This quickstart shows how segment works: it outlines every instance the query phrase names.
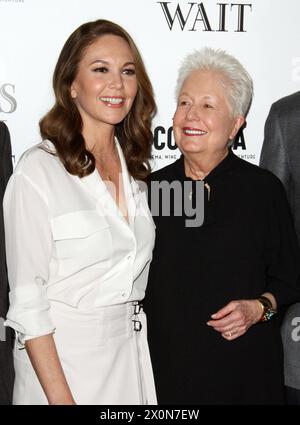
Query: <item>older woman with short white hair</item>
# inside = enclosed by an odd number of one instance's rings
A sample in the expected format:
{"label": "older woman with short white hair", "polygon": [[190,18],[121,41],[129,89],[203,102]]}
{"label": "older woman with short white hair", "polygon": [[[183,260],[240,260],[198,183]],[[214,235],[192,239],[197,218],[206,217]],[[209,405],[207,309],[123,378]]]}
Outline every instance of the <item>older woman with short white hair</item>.
{"label": "older woman with short white hair", "polygon": [[[175,140],[183,155],[176,162],[152,174],[151,183],[164,181],[196,184],[199,180],[204,182],[204,223],[197,227],[187,227],[185,212],[178,216],[176,205],[171,206],[169,217],[160,212],[154,218],[156,225],[156,243],[151,267],[145,306],[148,314],[148,335],[159,404],[284,404],[283,366],[282,349],[276,312],[283,307],[300,299],[300,253],[284,190],[279,180],[272,174],[237,157],[229,147],[243,125],[252,100],[253,90],[252,79],[238,60],[224,51],[205,48],[188,55],[180,68],[176,93],[177,107],[173,120]],[[195,203],[196,191],[185,201]]]}

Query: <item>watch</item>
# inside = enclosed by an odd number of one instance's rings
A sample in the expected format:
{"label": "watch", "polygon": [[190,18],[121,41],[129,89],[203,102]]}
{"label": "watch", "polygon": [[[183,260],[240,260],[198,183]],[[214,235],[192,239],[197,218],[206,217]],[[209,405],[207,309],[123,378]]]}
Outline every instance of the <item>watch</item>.
{"label": "watch", "polygon": [[262,315],[260,319],[260,322],[264,322],[268,321],[276,314],[275,310],[274,310],[271,302],[268,298],[264,296],[260,296],[260,297],[256,299],[259,301],[262,307]]}

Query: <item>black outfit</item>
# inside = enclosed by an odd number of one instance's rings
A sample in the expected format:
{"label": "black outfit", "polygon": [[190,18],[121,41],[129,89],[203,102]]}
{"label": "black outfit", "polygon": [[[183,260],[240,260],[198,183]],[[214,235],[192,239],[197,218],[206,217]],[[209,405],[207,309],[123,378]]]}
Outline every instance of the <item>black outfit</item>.
{"label": "black outfit", "polygon": [[[203,225],[197,228],[185,227],[186,216],[154,216],[156,227],[156,242],[144,306],[148,319],[148,336],[159,404],[284,404],[283,360],[282,347],[279,329],[276,319],[252,326],[244,335],[232,341],[227,341],[216,331],[206,324],[210,316],[232,300],[256,298],[264,292],[269,291],[275,296],[279,307],[300,300],[300,253],[284,189],[279,180],[271,173],[238,158],[230,150],[228,156],[204,179],[209,191],[205,188],[205,216]],[[185,176],[183,155],[176,162],[152,174],[151,181],[186,181],[190,179]]]}
{"label": "black outfit", "polygon": [[[5,124],[0,121],[0,315],[1,319],[5,318],[8,308],[8,286],[6,264],[4,230],[2,202],[5,189],[8,180],[12,172],[12,164],[10,138],[8,130]],[[12,400],[13,383],[14,379],[12,352],[12,333],[10,329],[6,328],[6,334],[5,341],[0,340],[0,404],[11,404]]]}

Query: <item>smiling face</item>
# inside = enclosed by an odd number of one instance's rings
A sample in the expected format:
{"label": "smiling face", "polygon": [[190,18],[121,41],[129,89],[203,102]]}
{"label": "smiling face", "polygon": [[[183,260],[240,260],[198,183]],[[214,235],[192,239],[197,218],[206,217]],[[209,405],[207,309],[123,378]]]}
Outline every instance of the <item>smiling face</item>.
{"label": "smiling face", "polygon": [[244,122],[244,117],[240,116],[232,117],[231,110],[226,97],[226,89],[222,81],[222,76],[217,72],[199,70],[191,73],[183,83],[179,95],[177,107],[173,121],[173,126],[175,139],[178,146],[184,155],[204,154],[209,159],[215,157],[223,156],[227,153],[229,139],[233,139]]}
{"label": "smiling face", "polygon": [[130,110],[134,101],[137,91],[138,86],[136,77],[134,59],[130,47],[124,39],[118,36],[108,34],[100,37],[87,47],[79,64],[77,74],[71,86],[71,95],[76,104],[82,119],[84,128],[86,128],[94,125],[113,126],[121,122],[126,116]]}

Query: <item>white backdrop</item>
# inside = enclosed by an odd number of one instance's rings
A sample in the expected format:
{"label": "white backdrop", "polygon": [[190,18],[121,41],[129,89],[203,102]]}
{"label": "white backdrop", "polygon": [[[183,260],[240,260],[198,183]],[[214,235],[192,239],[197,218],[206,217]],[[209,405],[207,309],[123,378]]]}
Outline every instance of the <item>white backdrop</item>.
{"label": "white backdrop", "polygon": [[140,49],[154,87],[158,108],[158,113],[154,122],[155,144],[153,151],[154,167],[159,168],[175,160],[179,155],[171,135],[172,117],[175,109],[174,90],[178,67],[183,57],[194,49],[209,46],[224,49],[238,58],[245,66],[254,79],[255,95],[244,134],[244,140],[240,138],[234,152],[253,163],[258,163],[263,137],[264,123],[272,101],[300,89],[300,28],[299,24],[300,0],[238,0],[233,3],[222,0],[191,1],[181,0],[160,2],[155,0],[0,0],[0,120],[6,121],[11,134],[13,150],[16,161],[23,151],[39,141],[38,121],[53,104],[51,80],[58,55],[67,37],[82,23],[100,18],[110,19],[122,25],[132,35]]}

